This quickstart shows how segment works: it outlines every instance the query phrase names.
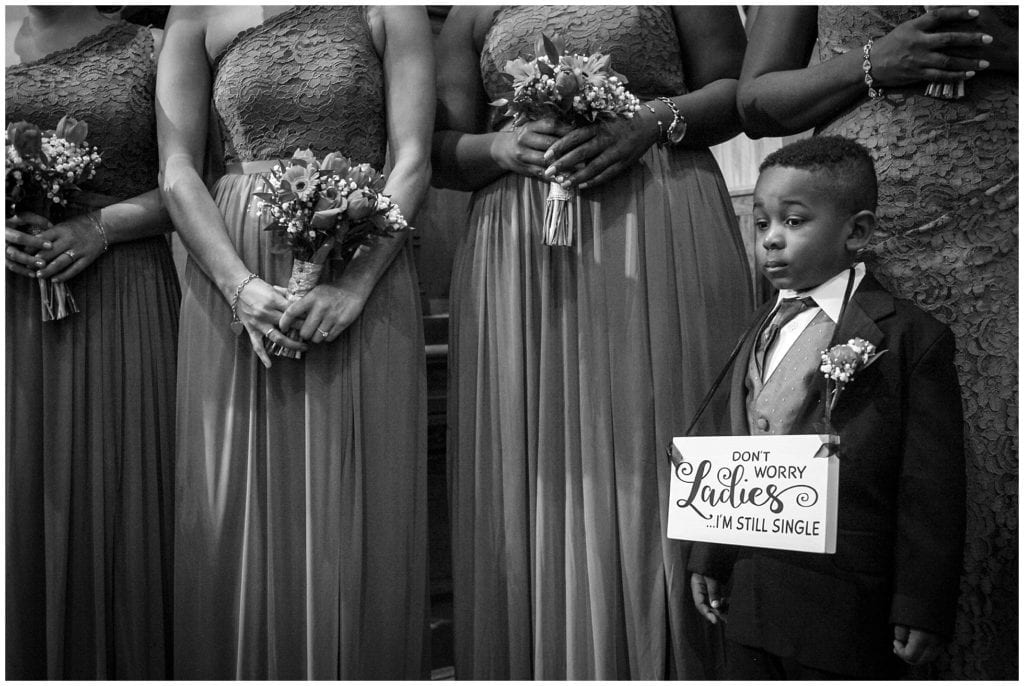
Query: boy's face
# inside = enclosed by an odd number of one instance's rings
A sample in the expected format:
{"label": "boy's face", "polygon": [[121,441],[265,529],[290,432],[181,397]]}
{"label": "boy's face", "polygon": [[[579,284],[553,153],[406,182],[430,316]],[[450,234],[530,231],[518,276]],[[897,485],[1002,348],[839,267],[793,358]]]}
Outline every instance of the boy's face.
{"label": "boy's face", "polygon": [[853,263],[847,242],[854,230],[854,215],[843,209],[835,196],[836,190],[822,178],[822,173],[787,167],[770,167],[761,173],[754,189],[753,215],[756,232],[755,250],[757,267],[777,289],[805,290],[816,287]]}

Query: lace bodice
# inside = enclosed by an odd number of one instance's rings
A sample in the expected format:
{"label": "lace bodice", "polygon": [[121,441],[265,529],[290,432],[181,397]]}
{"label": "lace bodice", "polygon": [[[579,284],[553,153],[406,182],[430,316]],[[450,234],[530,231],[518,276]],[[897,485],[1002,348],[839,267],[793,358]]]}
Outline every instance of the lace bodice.
{"label": "lace bodice", "polygon": [[367,162],[380,170],[384,162],[386,143],[384,84],[382,63],[374,48],[364,7],[349,6],[296,6],[238,34],[217,57],[214,67],[213,98],[228,162],[287,158],[298,148],[310,147],[318,156],[337,150],[359,162]]}
{"label": "lace bodice", "polygon": [[[968,452],[967,538],[957,634],[940,676],[976,680],[1012,678],[1017,672],[1016,643],[1007,634],[1017,623],[1017,577],[1018,335],[1018,75],[983,69],[965,83],[965,98],[952,101],[925,96],[922,82],[887,90],[883,98],[861,100],[820,128],[820,132],[855,138],[871,151],[879,177],[879,224],[865,257],[881,281],[895,294],[912,300],[952,327],[957,339],[956,361],[961,385]],[[923,6],[820,6],[818,13],[819,54],[823,61],[849,51],[859,51],[868,38],[876,38],[924,12]],[[1008,25],[1018,26],[1017,7],[993,8]]]}
{"label": "lace bodice", "polygon": [[[503,7],[495,13],[492,25],[485,38],[480,58],[481,73],[488,101],[508,96],[511,91],[511,82],[502,74],[506,62],[517,57],[533,59],[535,42],[542,32],[550,36],[557,33],[566,40],[567,51],[584,54],[599,52],[611,55],[610,67],[630,79],[627,88],[642,100],[660,96],[675,96],[686,92],[680,47],[670,6],[611,6],[579,5],[569,6],[532,5]],[[495,107],[494,118],[500,117],[502,111]]]}
{"label": "lace bodice", "polygon": [[54,52],[38,60],[6,67],[6,122],[26,120],[45,128],[53,128],[65,113],[88,123],[88,142],[98,148],[103,160],[94,178],[82,184],[83,190],[123,198],[131,197],[156,188],[158,181],[158,160],[153,103],[155,80],[155,64],[153,58],[153,38],[150,29],[121,21],[87,38],[70,48]]}

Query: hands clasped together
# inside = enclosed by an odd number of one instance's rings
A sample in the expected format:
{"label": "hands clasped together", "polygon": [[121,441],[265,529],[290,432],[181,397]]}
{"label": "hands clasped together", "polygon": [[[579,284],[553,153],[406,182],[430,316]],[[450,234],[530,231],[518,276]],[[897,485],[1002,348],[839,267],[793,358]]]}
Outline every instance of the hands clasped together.
{"label": "hands clasped together", "polygon": [[547,181],[557,181],[565,186],[583,189],[604,183],[616,177],[638,160],[658,139],[657,128],[642,125],[640,116],[629,119],[619,118],[577,128],[548,119],[527,122],[495,140],[495,148],[492,152],[501,167],[520,174],[539,177]]}
{"label": "hands clasped together", "polygon": [[29,212],[25,212],[7,218],[5,230],[6,249],[5,254],[7,270],[31,278],[50,278],[55,282],[64,282],[79,274],[106,250],[107,243],[87,215],[78,215],[54,225],[42,216]]}
{"label": "hands clasped together", "polygon": [[[344,275],[338,284],[320,283],[299,300],[290,301],[287,295],[287,289],[281,286],[273,286],[258,278],[253,279],[241,289],[236,306],[236,314],[248,334],[253,349],[265,367],[271,368],[271,361],[264,340],[295,351],[304,352],[308,350],[308,345],[334,341],[358,318],[366,304],[370,290],[347,282]],[[291,338],[286,332],[297,331],[298,335]]]}

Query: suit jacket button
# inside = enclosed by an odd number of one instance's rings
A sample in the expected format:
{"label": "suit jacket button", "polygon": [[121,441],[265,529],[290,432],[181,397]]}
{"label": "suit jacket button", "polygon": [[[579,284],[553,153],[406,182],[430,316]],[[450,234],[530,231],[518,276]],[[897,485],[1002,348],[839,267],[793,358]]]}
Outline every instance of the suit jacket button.
{"label": "suit jacket button", "polygon": [[769,421],[764,417],[759,417],[756,422],[758,429],[763,431],[767,431],[769,427]]}

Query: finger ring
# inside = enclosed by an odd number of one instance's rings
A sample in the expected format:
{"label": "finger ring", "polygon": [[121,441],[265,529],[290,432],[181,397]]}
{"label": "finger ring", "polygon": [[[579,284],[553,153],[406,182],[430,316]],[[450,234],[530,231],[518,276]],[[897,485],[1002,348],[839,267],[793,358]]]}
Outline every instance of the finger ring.
{"label": "finger ring", "polygon": [[317,328],[317,332],[320,333],[323,338],[327,338],[329,336],[329,332],[323,330],[319,328]]}
{"label": "finger ring", "polygon": [[263,333],[264,337],[270,337],[271,335],[274,331],[274,327],[270,327]]}
{"label": "finger ring", "polygon": [[73,249],[69,249],[64,252],[65,256],[66,254],[73,262],[76,258],[76,254],[74,250]]}

